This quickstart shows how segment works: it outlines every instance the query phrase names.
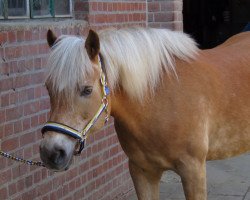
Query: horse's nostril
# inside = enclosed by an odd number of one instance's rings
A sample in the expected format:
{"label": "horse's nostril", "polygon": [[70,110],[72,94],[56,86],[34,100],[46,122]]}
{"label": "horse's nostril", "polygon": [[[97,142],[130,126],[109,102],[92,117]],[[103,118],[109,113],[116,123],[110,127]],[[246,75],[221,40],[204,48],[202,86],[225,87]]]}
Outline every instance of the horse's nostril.
{"label": "horse's nostril", "polygon": [[53,152],[51,154],[50,159],[54,164],[59,165],[64,163],[66,158],[66,154],[65,150],[64,150],[61,148],[55,147]]}

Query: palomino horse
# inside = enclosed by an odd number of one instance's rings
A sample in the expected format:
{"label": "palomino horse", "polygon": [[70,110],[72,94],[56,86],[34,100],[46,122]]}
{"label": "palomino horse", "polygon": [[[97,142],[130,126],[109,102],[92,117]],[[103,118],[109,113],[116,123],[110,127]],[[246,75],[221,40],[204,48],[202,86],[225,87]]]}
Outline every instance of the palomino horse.
{"label": "palomino horse", "polygon": [[[62,36],[58,38],[49,30],[47,36],[48,43],[52,48],[48,63],[49,71],[46,83],[51,101],[51,112],[50,121],[44,127],[42,131],[44,137],[40,146],[40,155],[47,168],[59,171],[67,169],[76,150],[80,153],[89,130],[94,131],[101,127],[109,114],[114,117],[115,126],[121,145],[129,159],[129,168],[139,200],[159,200],[159,181],[164,170],[173,170],[181,177],[186,199],[191,200],[203,200],[207,198],[206,185],[206,160],[222,159],[241,154],[250,150],[250,33],[242,33],[233,37],[220,46],[210,50],[198,50],[193,40],[183,33],[157,29],[128,28],[127,29],[102,31],[98,36],[92,29],[86,39],[70,36]],[[107,85],[105,80],[107,75]]]}

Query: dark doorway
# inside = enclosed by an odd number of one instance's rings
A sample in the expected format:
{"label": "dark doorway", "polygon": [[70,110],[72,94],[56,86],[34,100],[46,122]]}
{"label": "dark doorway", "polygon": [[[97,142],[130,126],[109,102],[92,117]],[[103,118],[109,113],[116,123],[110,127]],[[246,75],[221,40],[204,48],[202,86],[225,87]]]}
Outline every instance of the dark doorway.
{"label": "dark doorway", "polygon": [[184,32],[188,33],[195,39],[202,49],[211,48],[216,46],[220,44],[226,40],[226,39],[235,34],[241,32],[250,20],[250,0],[183,0],[183,14]]}

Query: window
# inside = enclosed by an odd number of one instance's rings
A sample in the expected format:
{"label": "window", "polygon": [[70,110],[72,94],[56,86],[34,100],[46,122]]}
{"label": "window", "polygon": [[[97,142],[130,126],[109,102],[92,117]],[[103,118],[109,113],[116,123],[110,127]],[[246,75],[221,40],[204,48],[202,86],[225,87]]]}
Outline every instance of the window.
{"label": "window", "polygon": [[0,19],[7,19],[28,18],[39,18],[58,17],[70,17],[72,14],[72,0],[0,0]]}

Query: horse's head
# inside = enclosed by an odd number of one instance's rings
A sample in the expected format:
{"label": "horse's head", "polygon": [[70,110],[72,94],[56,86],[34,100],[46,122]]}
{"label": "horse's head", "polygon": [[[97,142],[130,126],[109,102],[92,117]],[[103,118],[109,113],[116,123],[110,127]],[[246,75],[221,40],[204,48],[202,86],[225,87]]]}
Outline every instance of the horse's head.
{"label": "horse's head", "polygon": [[40,156],[46,167],[58,171],[68,169],[73,156],[83,145],[87,132],[95,130],[103,126],[105,119],[109,113],[107,108],[105,76],[103,73],[99,56],[100,45],[98,36],[94,31],[90,30],[86,40],[81,39],[76,37],[64,36],[57,38],[50,29],[47,34],[47,40],[49,45],[52,49],[48,61],[49,73],[46,84],[50,98],[51,106],[50,121],[46,123],[42,130],[43,134],[43,139],[40,145]]}

